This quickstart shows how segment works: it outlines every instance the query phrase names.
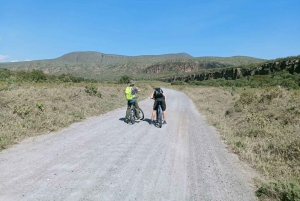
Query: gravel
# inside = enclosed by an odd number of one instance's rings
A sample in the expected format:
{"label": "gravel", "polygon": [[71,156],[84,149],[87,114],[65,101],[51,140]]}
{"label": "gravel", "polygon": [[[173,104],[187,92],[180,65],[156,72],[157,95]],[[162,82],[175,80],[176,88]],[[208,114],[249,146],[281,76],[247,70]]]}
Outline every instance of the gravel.
{"label": "gravel", "polygon": [[255,200],[252,180],[253,176],[249,167],[241,163],[235,155],[228,152],[218,133],[214,128],[207,125],[204,117],[199,114],[191,100],[183,93],[168,89],[163,90],[168,95],[167,110],[167,123],[161,129],[149,124],[152,110],[153,100],[149,99],[138,102],[145,114],[145,120],[130,126],[124,122],[125,107],[116,110],[100,116],[90,118],[82,122],[76,123],[63,130],[28,139],[13,147],[0,152],[0,200],[73,200],[141,200],[145,201],[150,200],[221,200],[240,201]]}

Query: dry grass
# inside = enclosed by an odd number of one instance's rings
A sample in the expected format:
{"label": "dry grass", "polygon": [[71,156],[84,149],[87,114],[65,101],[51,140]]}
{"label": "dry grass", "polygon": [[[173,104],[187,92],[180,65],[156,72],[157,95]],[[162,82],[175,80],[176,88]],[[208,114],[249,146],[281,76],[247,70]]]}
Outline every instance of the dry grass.
{"label": "dry grass", "polygon": [[[23,84],[18,86],[14,86],[11,90],[0,91],[0,124],[1,128],[0,135],[0,150],[5,148],[26,138],[61,129],[70,125],[71,123],[84,120],[88,117],[103,114],[114,109],[122,107],[126,105],[126,101],[124,95],[124,90],[127,85],[112,85],[92,84],[96,87],[97,91],[101,93],[101,97],[89,95],[85,90],[85,86],[90,84]],[[152,89],[149,85],[142,84],[138,86],[141,88],[140,101],[150,95]]]}
{"label": "dry grass", "polygon": [[[194,102],[199,111],[206,116],[207,122],[217,128],[232,151],[238,154],[241,160],[245,161],[261,173],[265,181],[280,181],[276,183],[264,184],[258,180],[258,185],[262,186],[258,192],[262,195],[270,194],[265,198],[276,200],[284,200],[286,195],[296,192],[300,194],[299,184],[300,180],[300,91],[288,91],[281,88],[259,89],[236,89],[226,88],[182,86],[171,86],[166,83],[145,81],[136,84],[142,89],[140,100],[148,97],[154,87],[170,87],[185,92]],[[10,90],[0,90],[0,150],[20,141],[25,138],[55,131],[68,126],[74,122],[83,120],[88,117],[99,115],[126,105],[124,94],[125,85],[111,85],[95,84],[97,91],[101,93],[101,97],[89,95],[85,90],[85,86],[91,84],[33,84],[11,85],[7,88],[6,83],[0,83],[0,89],[5,87]],[[288,192],[279,194],[277,189]]]}
{"label": "dry grass", "polygon": [[[239,155],[240,159],[246,162],[261,173],[264,181],[288,181],[282,183],[300,183],[300,91],[288,91],[282,88],[254,89],[244,89],[240,88],[235,90],[230,88],[198,87],[185,86],[174,87],[186,93],[194,102],[200,112],[206,116],[208,123],[216,127],[220,132],[224,140],[229,146],[231,150]],[[281,199],[285,195],[275,195]],[[258,185],[262,185],[262,181],[258,181]]]}

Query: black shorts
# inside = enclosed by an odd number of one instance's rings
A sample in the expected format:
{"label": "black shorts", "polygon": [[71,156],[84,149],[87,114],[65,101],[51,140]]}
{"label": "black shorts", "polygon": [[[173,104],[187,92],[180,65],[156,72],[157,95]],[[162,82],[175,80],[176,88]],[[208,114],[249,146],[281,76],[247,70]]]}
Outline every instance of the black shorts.
{"label": "black shorts", "polygon": [[166,104],[164,99],[162,100],[155,100],[153,107],[153,110],[157,110],[158,109],[158,105],[161,105],[162,109],[162,111],[165,111],[166,109]]}

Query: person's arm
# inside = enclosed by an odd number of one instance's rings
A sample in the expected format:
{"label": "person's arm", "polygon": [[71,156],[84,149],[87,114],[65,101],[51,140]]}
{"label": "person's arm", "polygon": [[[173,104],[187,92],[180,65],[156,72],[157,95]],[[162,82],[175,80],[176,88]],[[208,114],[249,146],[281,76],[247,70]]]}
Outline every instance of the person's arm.
{"label": "person's arm", "polygon": [[163,92],[163,96],[165,97],[165,102],[167,102],[167,97]]}
{"label": "person's arm", "polygon": [[150,97],[152,100],[154,97],[154,91],[153,91]]}
{"label": "person's arm", "polygon": [[138,87],[134,87],[136,88],[134,89],[136,93],[141,91],[140,90]]}

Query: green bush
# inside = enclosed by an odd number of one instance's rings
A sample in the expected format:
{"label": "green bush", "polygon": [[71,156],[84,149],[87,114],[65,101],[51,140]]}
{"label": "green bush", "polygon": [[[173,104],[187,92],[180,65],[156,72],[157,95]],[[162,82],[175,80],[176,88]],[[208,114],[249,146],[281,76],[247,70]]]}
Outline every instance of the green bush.
{"label": "green bush", "polygon": [[70,74],[60,74],[62,75],[57,76],[58,80],[62,81],[63,82],[71,82],[78,83],[84,81],[85,81],[85,79],[81,77],[77,77]]}
{"label": "green bush", "polygon": [[34,70],[32,71],[18,71],[17,74],[17,79],[21,81],[29,81],[38,82],[42,82],[47,80],[47,75],[41,70]]}
{"label": "green bush", "polygon": [[295,73],[291,74],[287,71],[279,71],[281,72],[276,72],[269,75],[258,75],[252,76],[242,77],[239,79],[233,80],[229,79],[227,80],[224,78],[214,79],[199,81],[193,81],[187,82],[192,85],[211,86],[220,87],[218,86],[225,87],[230,87],[234,86],[239,87],[246,87],[257,88],[275,86],[281,86],[288,89],[299,89],[300,87],[300,74]]}
{"label": "green bush", "polygon": [[29,114],[30,110],[30,107],[25,105],[21,106],[20,105],[16,105],[12,108],[14,109],[14,113],[16,113],[23,118],[28,114]]}
{"label": "green bush", "polygon": [[181,81],[175,81],[171,82],[171,85],[185,85],[185,82]]}
{"label": "green bush", "polygon": [[120,84],[126,84],[130,82],[131,79],[132,81],[132,77],[131,77],[127,75],[123,75],[123,77],[122,75],[118,82]]}
{"label": "green bush", "polygon": [[10,70],[6,69],[0,68],[0,80],[3,81],[4,81],[9,78],[12,74]]}
{"label": "green bush", "polygon": [[284,70],[285,71],[276,72],[270,75],[270,78],[272,78],[272,80],[269,84],[269,86],[279,86],[277,85],[284,87],[288,89],[299,89],[300,87],[300,75],[295,73],[294,74],[290,74],[288,71]]}
{"label": "green bush", "polygon": [[102,96],[101,92],[96,91],[98,90],[97,87],[96,87],[93,85],[88,85],[90,86],[86,85],[85,88],[85,92],[92,96],[96,96],[100,98],[102,97]]}
{"label": "green bush", "polygon": [[39,102],[37,102],[36,105],[39,110],[43,112],[45,109],[45,107],[43,103]]}
{"label": "green bush", "polygon": [[256,196],[257,196],[262,199],[272,200],[289,201],[299,201],[300,199],[300,186],[298,182],[294,181],[285,181],[279,180],[275,182],[271,182],[267,184],[263,184],[256,192]]}

